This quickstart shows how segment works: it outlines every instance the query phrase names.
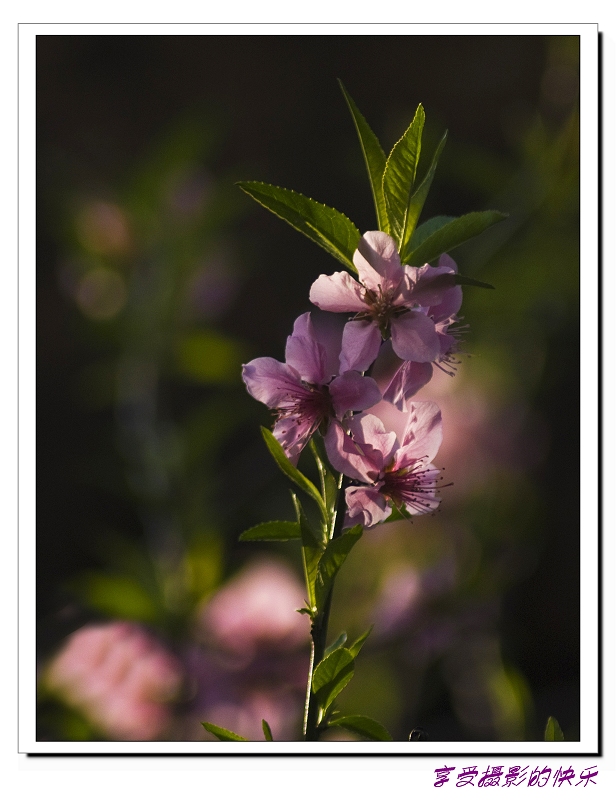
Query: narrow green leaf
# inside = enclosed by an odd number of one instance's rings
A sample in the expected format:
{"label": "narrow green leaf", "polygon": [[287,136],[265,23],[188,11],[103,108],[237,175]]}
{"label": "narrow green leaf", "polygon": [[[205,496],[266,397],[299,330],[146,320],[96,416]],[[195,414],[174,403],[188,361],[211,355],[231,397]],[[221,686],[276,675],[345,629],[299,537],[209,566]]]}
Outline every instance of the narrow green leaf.
{"label": "narrow green leaf", "polygon": [[410,242],[407,246],[404,251],[401,251],[401,260],[403,264],[407,263],[411,252],[419,247],[427,238],[450,222],[454,221],[456,218],[451,216],[439,215],[426,221],[416,228],[413,234]]}
{"label": "narrow green leaf", "polygon": [[383,190],[391,234],[400,248],[401,243],[406,240],[406,234],[410,201],[420,155],[422,134],[425,118],[424,107],[420,104],[417,109],[413,121],[402,137],[394,146],[387,160],[383,178]]}
{"label": "narrow green leaf", "polygon": [[298,520],[302,542],[302,556],[309,604],[311,609],[316,608],[315,588],[315,584],[319,562],[323,549],[322,543],[312,529],[306,517],[299,500],[294,493],[292,497]]}
{"label": "narrow green leaf", "polygon": [[210,733],[217,737],[221,741],[248,741],[248,740],[231,731],[207,722],[202,722],[203,727]]}
{"label": "narrow green leaf", "polygon": [[272,732],[270,726],[266,720],[262,718],[262,727],[264,735],[266,741],[273,741]]}
{"label": "narrow green leaf", "polygon": [[376,136],[370,128],[365,119],[348,93],[340,79],[339,84],[351,113],[359,139],[367,170],[374,201],[377,219],[378,229],[389,234],[389,225],[383,189],[383,178],[386,162],[386,157]]}
{"label": "narrow green leaf", "polygon": [[329,723],[328,727],[339,726],[373,741],[392,741],[392,737],[383,725],[368,717],[363,715],[350,715],[336,718]]}
{"label": "narrow green leaf", "polygon": [[346,632],[342,632],[335,641],[326,648],[324,652],[324,657],[326,657],[336,650],[343,646],[347,640],[347,636]]}
{"label": "narrow green leaf", "polygon": [[496,211],[485,211],[483,212],[473,212],[457,218],[449,222],[426,238],[421,244],[413,249],[409,256],[408,261],[412,266],[420,266],[431,261],[481,233],[494,224],[505,219],[506,215]]}
{"label": "narrow green leaf", "polygon": [[363,529],[361,525],[357,525],[343,533],[340,537],[329,541],[319,563],[315,586],[316,603],[318,608],[322,607],[336,575],[352,548],[362,535]]}
{"label": "narrow green leaf", "polygon": [[339,648],[322,660],[316,668],[313,675],[312,686],[321,708],[325,711],[337,696],[353,677],[354,669],[354,658],[347,648]]}
{"label": "narrow green leaf", "polygon": [[[319,473],[321,484],[321,494],[325,499],[326,507],[329,519],[330,527],[333,525],[333,517],[337,504],[338,494],[342,480],[342,475],[335,477],[328,467],[328,463],[324,457],[314,437],[311,437],[309,445],[315,459]],[[326,537],[329,538],[329,530]]]}
{"label": "narrow green leaf", "polygon": [[348,648],[354,659],[358,655],[371,632],[374,626],[372,625],[362,634]]}
{"label": "narrow green leaf", "polygon": [[409,204],[404,237],[400,245],[400,252],[405,254],[416,226],[432,183],[439,158],[445,144],[447,137],[447,132],[445,132],[434,154],[431,165],[423,180],[417,189],[412,195]]}
{"label": "narrow green leaf", "polygon": [[357,272],[352,260],[354,252],[361,237],[360,233],[354,224],[343,214],[337,210],[317,202],[297,192],[261,182],[243,181],[236,183],[242,190],[263,206],[298,230],[327,251],[331,255],[353,272]]}
{"label": "narrow green leaf", "polygon": [[261,431],[267,447],[277,464],[284,474],[313,499],[317,503],[323,519],[327,523],[327,513],[323,499],[314,484],[307,478],[290,462],[283,449],[270,430],[262,426]]}
{"label": "narrow green leaf", "polygon": [[285,541],[300,538],[300,527],[297,522],[285,521],[269,521],[257,525],[243,532],[239,537],[239,541]]}
{"label": "narrow green leaf", "polygon": [[564,734],[557,720],[552,716],[548,717],[548,718],[544,734],[544,741],[564,741]]}
{"label": "narrow green leaf", "polygon": [[465,276],[458,274],[454,274],[454,283],[460,285],[466,285],[480,287],[480,288],[495,289],[494,285]]}

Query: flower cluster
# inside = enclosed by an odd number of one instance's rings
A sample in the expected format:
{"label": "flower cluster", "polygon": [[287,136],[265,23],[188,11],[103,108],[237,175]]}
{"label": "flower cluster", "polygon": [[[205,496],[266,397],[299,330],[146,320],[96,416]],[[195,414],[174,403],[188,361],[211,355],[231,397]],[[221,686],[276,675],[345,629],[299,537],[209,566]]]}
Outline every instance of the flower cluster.
{"label": "flower cluster", "polygon": [[[441,256],[436,267],[402,265],[394,239],[382,231],[370,231],[363,235],[352,259],[359,280],[344,271],[319,276],[310,289],[310,301],[324,312],[352,314],[342,329],[326,324],[310,312],[299,316],[287,341],[284,363],[268,357],[255,359],[243,367],[243,379],[250,394],[277,413],[273,433],[293,465],[315,432],[321,433],[330,464],[349,479],[345,496],[347,508],[345,527],[361,524],[367,529],[389,518],[393,507],[413,515],[434,511],[440,502],[435,490],[440,471],[431,464],[442,439],[441,413],[435,403],[409,400],[431,379],[434,365],[451,373],[458,347],[458,316],[463,294],[455,279],[457,268],[450,256]],[[383,399],[407,414],[406,428],[400,441],[370,409]]]}

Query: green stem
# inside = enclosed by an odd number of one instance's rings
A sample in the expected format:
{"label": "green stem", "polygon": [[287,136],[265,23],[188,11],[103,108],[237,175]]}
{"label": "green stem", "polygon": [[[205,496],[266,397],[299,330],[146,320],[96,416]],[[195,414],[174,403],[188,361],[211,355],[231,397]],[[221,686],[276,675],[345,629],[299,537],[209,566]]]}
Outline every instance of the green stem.
{"label": "green stem", "polygon": [[[311,654],[306,696],[303,735],[306,741],[317,741],[319,737],[319,720],[320,709],[319,704],[312,690],[312,680],[315,668],[322,661],[326,647],[327,635],[333,592],[333,584],[328,593],[322,609],[319,610],[313,620],[311,628]],[[336,509],[332,517],[330,539],[334,539],[341,535],[345,509],[345,490],[347,481],[340,475],[339,479]]]}

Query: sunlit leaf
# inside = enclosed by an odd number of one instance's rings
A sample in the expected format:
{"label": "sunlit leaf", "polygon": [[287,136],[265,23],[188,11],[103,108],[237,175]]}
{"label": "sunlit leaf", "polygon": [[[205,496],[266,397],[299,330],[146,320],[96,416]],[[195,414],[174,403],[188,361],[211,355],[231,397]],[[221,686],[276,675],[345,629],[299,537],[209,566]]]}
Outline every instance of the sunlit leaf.
{"label": "sunlit leaf", "polygon": [[456,218],[452,216],[440,215],[427,220],[417,227],[413,233],[410,241],[400,252],[401,260],[403,264],[408,264],[410,253],[414,250],[418,249],[421,244],[434,233],[450,222],[454,221]]}
{"label": "sunlit leaf", "polygon": [[347,637],[346,632],[342,632],[335,641],[326,648],[324,652],[324,657],[326,657],[336,650],[341,647],[346,643]]}
{"label": "sunlit leaf", "polygon": [[392,741],[392,737],[383,725],[368,717],[363,715],[351,715],[335,718],[329,723],[328,727],[339,726],[373,741]]}
{"label": "sunlit leaf", "polygon": [[365,119],[348,93],[339,79],[340,86],[349,107],[357,132],[365,161],[374,201],[377,218],[378,229],[389,234],[389,225],[386,206],[383,191],[383,178],[386,162],[386,157],[376,136],[370,128]]}
{"label": "sunlit leaf", "polygon": [[354,658],[358,655],[371,632],[374,626],[370,626],[367,630],[356,639],[348,648]]}
{"label": "sunlit leaf", "polygon": [[548,717],[548,718],[544,734],[544,741],[564,741],[564,734],[557,720],[552,716]]}
{"label": "sunlit leaf", "polygon": [[394,146],[387,160],[383,178],[383,189],[391,235],[395,239],[398,246],[407,238],[407,230],[409,219],[409,208],[419,160],[421,147],[421,140],[425,118],[424,107],[420,104],[417,109],[413,121],[402,137]]}
{"label": "sunlit leaf", "polygon": [[315,586],[316,603],[318,608],[322,607],[336,575],[351,550],[362,535],[363,529],[361,525],[357,525],[343,533],[340,537],[329,541],[319,563]]}
{"label": "sunlit leaf", "polygon": [[339,648],[322,660],[314,671],[312,682],[312,688],[322,709],[326,710],[335,698],[350,681],[354,673],[354,658],[347,648]]}
{"label": "sunlit leaf", "polygon": [[202,726],[210,733],[217,737],[221,741],[248,741],[248,740],[231,731],[207,722],[201,722]]}
{"label": "sunlit leaf", "polygon": [[431,165],[423,180],[411,197],[409,204],[405,229],[403,239],[400,244],[400,252],[405,253],[407,249],[413,233],[416,226],[433,180],[439,158],[446,141],[447,136],[447,132],[445,132],[434,154]]}
{"label": "sunlit leaf", "polygon": [[300,526],[298,522],[284,521],[269,521],[257,525],[243,532],[238,539],[241,541],[286,541],[300,538]]}
{"label": "sunlit leaf", "polygon": [[244,181],[236,183],[244,192],[323,248],[352,272],[357,272],[352,260],[353,254],[361,237],[357,228],[344,214],[294,191],[256,181]]}
{"label": "sunlit leaf", "polygon": [[299,500],[294,493],[292,497],[298,520],[302,542],[302,558],[309,603],[311,609],[316,609],[316,601],[315,584],[319,562],[323,549],[323,543],[313,530],[302,508]]}
{"label": "sunlit leaf", "polygon": [[485,211],[483,212],[472,212],[448,222],[429,236],[418,246],[412,243],[413,249],[404,261],[414,266],[420,266],[437,258],[442,254],[448,252],[464,242],[478,235],[496,223],[506,219],[506,215],[496,211]]}
{"label": "sunlit leaf", "polygon": [[266,741],[273,741],[272,732],[270,726],[266,720],[262,718],[262,727],[264,735]]}
{"label": "sunlit leaf", "polygon": [[270,430],[264,427],[261,427],[262,434],[268,449],[282,472],[313,499],[317,504],[321,513],[323,520],[327,522],[327,512],[322,498],[319,492],[312,482],[307,478],[290,462],[283,449]]}

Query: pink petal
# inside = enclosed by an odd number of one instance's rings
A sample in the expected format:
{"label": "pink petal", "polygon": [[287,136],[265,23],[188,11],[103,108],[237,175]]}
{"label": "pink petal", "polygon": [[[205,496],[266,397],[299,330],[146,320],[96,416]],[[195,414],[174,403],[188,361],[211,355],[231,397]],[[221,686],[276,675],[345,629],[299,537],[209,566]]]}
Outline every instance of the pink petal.
{"label": "pink petal", "polygon": [[413,515],[418,515],[432,512],[436,510],[441,502],[441,498],[436,495],[436,484],[440,471],[430,464],[422,468],[421,491],[417,491],[415,501],[410,501],[405,502],[405,507],[408,512]]}
{"label": "pink petal", "polygon": [[352,320],[345,325],[342,340],[342,349],[340,359],[340,373],[355,370],[362,372],[368,369],[377,357],[381,343],[381,335],[376,323],[368,320]]}
{"label": "pink petal", "polygon": [[281,445],[290,461],[296,466],[300,453],[307,444],[312,432],[312,421],[308,420],[304,417],[291,416],[277,421],[273,428],[273,434],[277,440]]}
{"label": "pink petal", "polygon": [[362,450],[378,468],[380,472],[391,460],[393,455],[398,447],[398,442],[395,432],[386,429],[381,419],[373,414],[363,413],[351,418],[348,422],[348,426],[353,439],[358,443]]}
{"label": "pink petal", "polygon": [[287,364],[296,370],[302,379],[308,383],[320,385],[326,382],[330,378],[326,374],[326,355],[321,345],[313,337],[292,335],[287,338],[285,357]]}
{"label": "pink petal", "polygon": [[447,254],[445,253],[440,256],[437,267],[445,267],[450,270],[456,273],[458,272],[457,263]]}
{"label": "pink petal", "polygon": [[328,458],[332,466],[338,471],[353,479],[367,483],[371,483],[377,478],[382,466],[382,461],[380,454],[372,452],[372,448],[365,448],[369,452],[364,452],[348,435],[337,420],[332,420],[324,437],[325,446]]}
{"label": "pink petal", "polygon": [[321,311],[316,309],[310,314],[314,335],[316,339],[323,348],[325,355],[325,363],[326,383],[332,377],[339,374],[339,361],[341,349],[342,337],[345,322],[341,316]]}
{"label": "pink petal", "polygon": [[385,498],[375,487],[350,487],[346,489],[345,498],[348,510],[344,527],[351,527],[356,524],[362,524],[365,528],[369,528],[386,519],[391,513]]}
{"label": "pink petal", "polygon": [[405,361],[428,362],[434,361],[440,355],[440,345],[433,320],[420,312],[411,310],[392,320],[391,325],[391,339],[394,352]]}
{"label": "pink petal", "polygon": [[448,267],[439,267],[433,268],[427,264],[421,267],[406,267],[405,270],[411,281],[410,301],[422,306],[434,306],[442,303],[447,292],[456,287],[454,280],[454,274]]}
{"label": "pink petal", "polygon": [[409,404],[409,414],[407,423],[400,448],[396,454],[396,467],[402,467],[411,461],[419,459],[424,459],[426,463],[434,460],[443,438],[441,412],[437,404],[431,401],[416,401]]}
{"label": "pink petal", "polygon": [[391,403],[402,412],[407,410],[406,402],[432,379],[433,369],[431,362],[414,362],[404,361],[394,375],[383,394],[383,399]]}
{"label": "pink petal", "polygon": [[363,291],[361,285],[346,272],[337,272],[330,276],[320,275],[313,283],[310,290],[310,301],[318,307],[326,311],[335,312],[358,312],[367,310],[363,298]]}
{"label": "pink petal", "polygon": [[255,359],[243,366],[242,377],[250,394],[257,400],[272,408],[280,408],[293,402],[299,387],[301,390],[301,378],[295,369],[270,357],[263,357]]}
{"label": "pink petal", "polygon": [[369,377],[364,377],[355,371],[349,371],[334,379],[329,386],[329,390],[336,415],[341,418],[349,411],[362,411],[376,404],[381,398],[381,394],[375,381]]}
{"label": "pink petal", "polygon": [[385,291],[397,287],[404,276],[404,271],[401,265],[395,242],[388,234],[380,231],[368,231],[361,239],[353,257],[353,261],[358,271],[360,279],[365,286],[372,290],[377,290],[379,286]]}

